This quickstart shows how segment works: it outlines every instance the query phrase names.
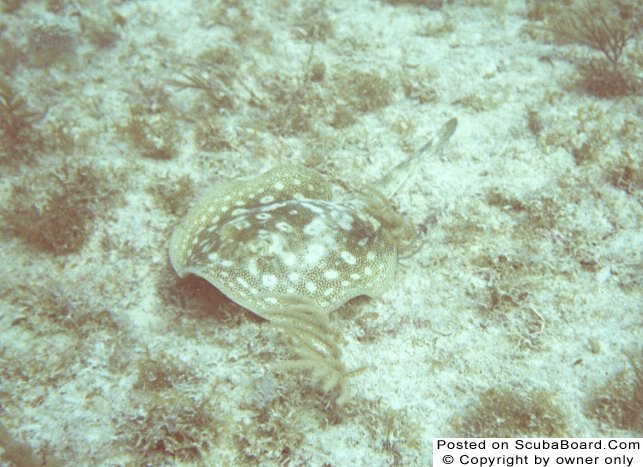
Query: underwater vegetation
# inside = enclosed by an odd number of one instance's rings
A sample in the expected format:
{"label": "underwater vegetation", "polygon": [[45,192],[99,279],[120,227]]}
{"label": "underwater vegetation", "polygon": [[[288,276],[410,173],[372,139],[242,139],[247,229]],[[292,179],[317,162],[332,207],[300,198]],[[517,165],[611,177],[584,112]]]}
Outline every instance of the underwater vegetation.
{"label": "underwater vegetation", "polygon": [[461,416],[451,421],[457,437],[564,437],[566,432],[565,418],[560,410],[555,405],[550,394],[543,390],[528,390],[518,387],[500,387],[486,390],[480,395],[476,404],[470,408]]}
{"label": "underwater vegetation", "polygon": [[25,98],[17,93],[10,83],[0,79],[0,165],[16,165],[33,162],[38,153],[44,148],[44,142],[41,133],[35,128],[34,123],[39,114],[34,110],[30,108]]}
{"label": "underwater vegetation", "polygon": [[139,456],[149,462],[170,458],[183,461],[194,461],[201,458],[201,453],[210,450],[216,441],[222,422],[216,396],[201,399],[192,394],[189,387],[197,382],[197,378],[189,369],[179,364],[173,358],[161,352],[155,356],[148,351],[136,362],[138,377],[134,384],[131,402],[133,406],[131,412],[123,415],[120,421],[123,442]]}
{"label": "underwater vegetation", "polygon": [[586,404],[586,411],[589,416],[612,428],[619,430],[629,430],[639,436],[643,435],[643,355],[626,354],[631,367],[620,371],[615,375],[603,386],[596,391]]}
{"label": "underwater vegetation", "polygon": [[18,9],[25,1],[26,0],[3,0],[0,4],[1,10],[4,13],[11,13]]}
{"label": "underwater vegetation", "polygon": [[14,465],[21,467],[39,467],[41,464],[36,458],[31,447],[14,439],[1,422],[0,424],[0,447],[2,447],[4,451],[4,458]]}
{"label": "underwater vegetation", "polygon": [[48,68],[69,61],[74,57],[77,45],[76,40],[71,31],[62,27],[55,25],[38,25],[29,32],[28,42],[26,52],[29,65],[36,68]]}
{"label": "underwater vegetation", "polygon": [[92,223],[100,209],[113,193],[113,189],[107,186],[100,172],[87,165],[64,162],[50,172],[38,173],[26,177],[20,182],[13,184],[9,201],[0,211],[0,217],[3,222],[2,231],[22,240],[28,247],[40,252],[62,255],[73,253],[82,249],[91,231]]}
{"label": "underwater vegetation", "polygon": [[131,108],[129,117],[124,125],[118,126],[118,130],[124,137],[124,138],[141,157],[162,160],[167,160],[173,158],[178,152],[178,144],[180,139],[175,122],[171,113],[156,115],[149,115],[139,109]]}
{"label": "underwater vegetation", "polygon": [[337,393],[337,404],[343,403],[349,395],[346,384],[347,380],[362,372],[365,368],[349,370],[345,367],[342,361],[342,351],[336,342],[341,342],[341,335],[330,326],[328,315],[314,312],[314,307],[309,304],[294,305],[272,313],[270,324],[282,332],[289,341],[289,345],[296,357],[275,365],[275,369],[296,370],[309,372],[315,382],[320,384],[322,390],[326,393]]}
{"label": "underwater vegetation", "polygon": [[640,71],[640,50],[635,50],[631,62],[625,63],[623,58],[628,45],[639,37],[641,29],[641,17],[643,9],[627,2],[615,2],[611,5],[607,2],[588,1],[567,8],[548,18],[547,26],[560,43],[569,43],[582,45],[602,54],[601,58],[582,59],[576,64],[580,75],[580,87],[589,94],[604,98],[614,98],[638,93],[641,88],[641,79],[637,76]]}

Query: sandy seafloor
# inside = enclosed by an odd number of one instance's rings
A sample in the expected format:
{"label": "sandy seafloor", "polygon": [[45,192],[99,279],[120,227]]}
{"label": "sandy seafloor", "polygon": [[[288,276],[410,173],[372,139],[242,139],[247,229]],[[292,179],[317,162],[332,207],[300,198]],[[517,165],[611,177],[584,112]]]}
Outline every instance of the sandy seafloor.
{"label": "sandy seafloor", "polygon": [[[434,8],[370,0],[310,2],[266,1],[76,1],[27,1],[0,16],[0,39],[16,61],[3,63],[3,75],[34,114],[32,126],[48,142],[22,163],[2,163],[0,197],[6,218],[17,196],[32,196],[34,213],[49,191],[45,181],[64,166],[94,171],[101,185],[86,203],[92,210],[84,243],[54,252],[4,227],[0,245],[0,419],[15,443],[29,444],[37,461],[52,465],[431,465],[431,439],[440,436],[641,436],[642,315],[641,270],[641,98],[635,95],[603,100],[579,88],[576,62],[601,55],[581,45],[555,45],[522,0],[429,2]],[[267,323],[227,300],[204,281],[177,278],[168,263],[167,246],[170,235],[197,192],[221,181],[254,175],[280,165],[306,165],[348,188],[374,182],[422,145],[453,116],[460,124],[442,155],[427,160],[392,202],[417,229],[423,248],[400,261],[395,281],[381,297],[355,299],[331,314],[331,325],[340,331],[346,368],[367,367],[346,384],[350,395],[343,406],[304,373],[276,371],[273,363],[289,358],[281,338]],[[52,28],[64,51],[34,42],[42,29]],[[3,438],[0,465],[16,464],[15,445]],[[36,178],[41,184],[24,195],[10,193]],[[640,42],[631,41],[624,61],[640,50]]]}

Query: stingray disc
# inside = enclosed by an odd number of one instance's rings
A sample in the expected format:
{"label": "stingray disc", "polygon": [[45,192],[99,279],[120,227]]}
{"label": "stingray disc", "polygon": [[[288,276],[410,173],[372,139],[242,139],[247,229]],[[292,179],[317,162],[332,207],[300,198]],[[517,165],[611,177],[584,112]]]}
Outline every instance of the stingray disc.
{"label": "stingray disc", "polygon": [[180,276],[192,273],[204,278],[233,300],[251,311],[269,319],[271,310],[278,311],[294,304],[309,303],[319,311],[330,312],[357,295],[377,296],[389,285],[393,277],[397,260],[396,248],[382,234],[381,223],[356,203],[343,203],[332,200],[332,186],[318,172],[300,167],[280,167],[248,180],[224,182],[203,194],[197,201],[177,228],[170,241],[170,257],[172,265]]}

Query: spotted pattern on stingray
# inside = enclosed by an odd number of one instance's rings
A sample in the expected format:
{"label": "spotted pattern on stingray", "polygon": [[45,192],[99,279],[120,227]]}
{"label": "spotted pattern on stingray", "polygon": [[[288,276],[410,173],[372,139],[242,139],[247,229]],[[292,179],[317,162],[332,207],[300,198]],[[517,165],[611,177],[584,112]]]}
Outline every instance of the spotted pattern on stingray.
{"label": "spotted pattern on stingray", "polygon": [[332,186],[316,171],[300,167],[280,167],[249,180],[221,183],[200,197],[173,235],[170,244],[170,260],[181,277],[191,272],[206,279],[237,303],[268,319],[271,311],[304,301],[314,304],[319,311],[331,312],[356,295],[376,296],[383,292],[393,277],[397,260],[396,248],[381,233],[381,222],[365,210],[359,209],[359,203],[344,203],[332,200]]}

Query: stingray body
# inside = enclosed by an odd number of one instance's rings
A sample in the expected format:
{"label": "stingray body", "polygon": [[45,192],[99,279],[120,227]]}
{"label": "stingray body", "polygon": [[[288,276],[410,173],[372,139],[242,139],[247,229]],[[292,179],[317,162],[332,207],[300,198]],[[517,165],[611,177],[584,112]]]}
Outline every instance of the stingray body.
{"label": "stingray body", "polygon": [[384,290],[395,270],[396,250],[381,236],[381,223],[364,209],[360,209],[353,204],[333,201],[331,197],[332,186],[316,171],[300,167],[279,167],[250,180],[222,183],[202,196],[173,235],[170,250],[171,263],[181,276],[193,273],[206,279],[237,303],[268,319],[272,311],[288,306],[284,297],[292,297],[288,302],[308,302],[321,311],[332,311],[356,295],[377,295]]}

